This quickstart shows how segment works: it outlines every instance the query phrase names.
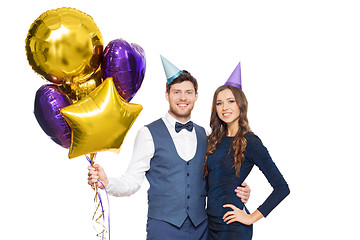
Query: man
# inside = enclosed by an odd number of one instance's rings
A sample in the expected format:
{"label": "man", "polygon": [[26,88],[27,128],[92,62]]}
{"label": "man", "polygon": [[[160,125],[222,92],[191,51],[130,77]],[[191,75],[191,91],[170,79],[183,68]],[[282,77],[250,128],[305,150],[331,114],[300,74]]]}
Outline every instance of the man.
{"label": "man", "polygon": [[[197,91],[198,87],[196,79],[187,71],[181,71],[167,60],[161,56],[167,80],[165,97],[169,103],[169,110],[163,118],[159,119],[140,129],[135,140],[133,155],[127,171],[121,178],[107,178],[105,172],[99,165],[89,166],[89,178],[88,183],[91,185],[100,179],[106,188],[108,193],[115,196],[128,196],[139,190],[145,175],[150,185],[148,192],[148,208],[147,239],[156,240],[183,239],[207,240],[208,236],[207,229],[207,216],[205,208],[206,196],[206,181],[203,176],[203,167],[207,144],[205,129],[190,121],[191,112],[198,97]],[[242,188],[238,187],[235,191],[244,202],[249,198],[250,188],[244,183]]]}

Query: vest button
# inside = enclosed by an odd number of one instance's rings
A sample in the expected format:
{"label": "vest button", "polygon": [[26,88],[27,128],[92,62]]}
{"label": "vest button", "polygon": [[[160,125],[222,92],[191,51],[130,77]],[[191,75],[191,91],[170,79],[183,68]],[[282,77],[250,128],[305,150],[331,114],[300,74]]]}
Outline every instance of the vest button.
{"label": "vest button", "polygon": [[187,165],[189,165],[189,162],[187,162]]}
{"label": "vest button", "polygon": [[187,173],[187,176],[190,176],[190,173]]}
{"label": "vest button", "polygon": [[190,199],[190,196],[187,196],[187,199]]}
{"label": "vest button", "polygon": [[187,184],[187,187],[190,188],[190,184]]}
{"label": "vest button", "polygon": [[189,210],[189,207],[187,207],[187,210]]}

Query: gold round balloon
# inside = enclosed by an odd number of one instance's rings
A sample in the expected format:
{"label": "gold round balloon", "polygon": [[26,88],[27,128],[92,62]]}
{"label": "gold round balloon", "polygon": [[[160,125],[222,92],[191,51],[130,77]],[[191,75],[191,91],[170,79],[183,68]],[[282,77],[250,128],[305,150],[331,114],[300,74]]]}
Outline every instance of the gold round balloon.
{"label": "gold round balloon", "polygon": [[72,8],[60,8],[47,11],[40,15],[31,26],[27,35],[25,47],[29,63],[35,71],[51,82],[59,84],[84,82],[91,77],[100,65],[103,52],[103,41],[102,36],[91,16]]}
{"label": "gold round balloon", "polygon": [[79,83],[73,83],[60,85],[60,88],[71,100],[74,103],[81,99],[85,97],[95,89],[103,82],[102,75],[101,67],[99,67],[97,71],[90,78],[83,82]]}

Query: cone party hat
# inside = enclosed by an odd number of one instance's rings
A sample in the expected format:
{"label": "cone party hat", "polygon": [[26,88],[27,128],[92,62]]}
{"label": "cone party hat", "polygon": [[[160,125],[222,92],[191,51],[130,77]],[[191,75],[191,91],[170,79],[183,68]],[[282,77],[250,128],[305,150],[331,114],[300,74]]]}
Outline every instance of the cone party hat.
{"label": "cone party hat", "polygon": [[235,69],[232,73],[228,79],[225,83],[224,85],[229,85],[238,88],[242,90],[241,73],[240,62],[239,62]]}
{"label": "cone party hat", "polygon": [[161,55],[160,55],[163,66],[167,80],[168,85],[169,84],[176,78],[183,73],[181,70],[180,70],[174,65]]}

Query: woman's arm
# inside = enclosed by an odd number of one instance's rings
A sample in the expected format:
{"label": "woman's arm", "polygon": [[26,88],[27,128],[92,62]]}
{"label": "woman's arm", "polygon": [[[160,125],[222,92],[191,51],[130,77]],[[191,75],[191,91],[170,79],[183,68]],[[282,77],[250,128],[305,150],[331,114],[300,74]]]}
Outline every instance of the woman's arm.
{"label": "woman's arm", "polygon": [[265,218],[285,197],[289,195],[290,190],[286,181],[281,173],[273,161],[268,151],[259,138],[253,133],[247,140],[246,157],[256,165],[264,175],[273,189],[272,193],[266,199],[263,204],[258,207],[258,211],[260,211]]}
{"label": "woman's arm", "polygon": [[246,158],[254,164],[259,167],[259,168],[267,179],[270,184],[273,188],[272,192],[258,209],[251,214],[246,213],[245,209],[241,210],[230,203],[223,206],[233,208],[233,211],[228,211],[223,217],[224,221],[228,224],[232,222],[237,221],[247,225],[249,225],[268,215],[290,192],[289,188],[285,180],[279,170],[275,164],[272,160],[266,148],[262,143],[260,139],[256,135],[252,134],[247,138]]}

